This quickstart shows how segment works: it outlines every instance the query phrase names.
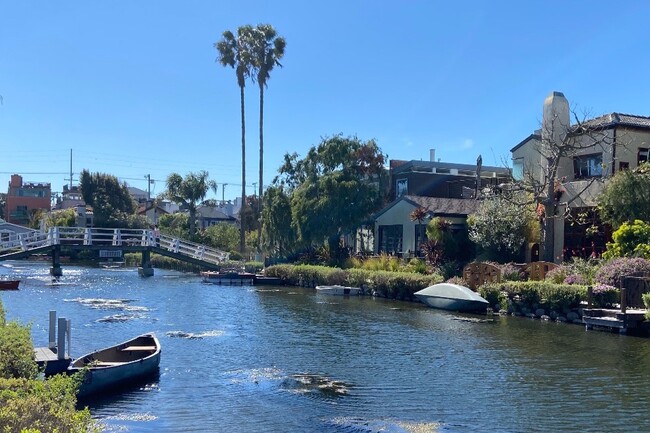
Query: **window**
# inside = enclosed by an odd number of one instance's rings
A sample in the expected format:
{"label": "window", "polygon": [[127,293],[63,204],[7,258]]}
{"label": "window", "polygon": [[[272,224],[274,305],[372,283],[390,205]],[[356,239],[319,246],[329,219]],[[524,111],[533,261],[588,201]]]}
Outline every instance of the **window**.
{"label": "window", "polygon": [[602,176],[602,152],[597,154],[583,155],[574,157],[573,161],[574,165],[574,175],[576,179]]}
{"label": "window", "polygon": [[515,181],[519,181],[523,180],[524,172],[524,159],[522,158],[517,158],[513,160],[513,165],[512,174],[513,178]]}
{"label": "window", "polygon": [[396,182],[396,197],[400,197],[404,195],[408,194],[408,179],[398,179]]}
{"label": "window", "polygon": [[625,162],[621,161],[620,163],[619,161],[619,171],[623,171],[629,169],[629,162]]}
{"label": "window", "polygon": [[426,232],[426,230],[427,224],[416,224],[415,227],[415,247],[416,251],[414,251],[415,255],[419,255],[421,245],[425,242],[427,241]]}
{"label": "window", "polygon": [[638,151],[637,165],[640,165],[645,162],[648,162],[649,158],[649,149],[647,148],[639,148]]}
{"label": "window", "polygon": [[379,227],[379,252],[394,253],[401,253],[402,251],[403,225],[383,225]]}

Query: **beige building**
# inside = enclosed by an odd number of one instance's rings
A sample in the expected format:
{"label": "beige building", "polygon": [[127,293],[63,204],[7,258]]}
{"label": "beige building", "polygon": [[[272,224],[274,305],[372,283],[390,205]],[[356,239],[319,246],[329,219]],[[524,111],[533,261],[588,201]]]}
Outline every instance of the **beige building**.
{"label": "beige building", "polygon": [[617,113],[608,114],[581,122],[571,123],[568,101],[561,92],[553,92],[545,99],[542,127],[511,149],[513,164],[513,177],[517,180],[523,180],[543,188],[546,183],[545,175],[549,159],[545,157],[559,147],[549,143],[563,143],[564,152],[558,157],[557,178],[560,184],[556,186],[558,201],[554,231],[554,261],[560,262],[574,256],[601,255],[610,234],[606,232],[594,236],[587,233],[584,226],[570,219],[580,214],[594,214],[597,199],[606,180],[618,171],[633,168],[648,160],[650,145],[650,117]]}

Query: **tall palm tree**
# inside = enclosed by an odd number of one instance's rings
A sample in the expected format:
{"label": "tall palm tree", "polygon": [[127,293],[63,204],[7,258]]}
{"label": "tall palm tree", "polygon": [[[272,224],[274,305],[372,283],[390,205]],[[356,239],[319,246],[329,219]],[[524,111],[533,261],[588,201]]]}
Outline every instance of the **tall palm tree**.
{"label": "tall palm tree", "polygon": [[244,90],[246,81],[251,75],[252,62],[251,47],[251,43],[253,31],[253,27],[249,25],[241,26],[237,29],[237,37],[229,30],[225,31],[221,40],[214,45],[218,52],[218,56],[217,61],[224,67],[229,66],[235,69],[238,84],[240,91],[241,124],[242,150],[242,186],[240,216],[240,252],[243,253],[245,246],[245,231],[243,215],[246,203],[245,148],[245,108]]}
{"label": "tall palm tree", "polygon": [[[260,24],[252,31],[252,44],[253,80],[257,82],[260,90],[259,115],[259,186],[258,215],[261,215],[261,211],[263,196],[263,158],[264,154],[263,137],[264,90],[270,77],[270,73],[276,66],[283,67],[279,60],[283,57],[286,44],[285,39],[279,36],[271,24]],[[258,253],[261,249],[261,223],[258,226]]]}
{"label": "tall palm tree", "polygon": [[206,196],[208,191],[212,190],[216,192],[217,184],[208,178],[208,172],[204,171],[196,173],[189,172],[183,179],[179,174],[175,173],[170,174],[167,179],[167,188],[164,194],[165,197],[176,203],[184,205],[187,209],[189,214],[189,227],[190,237],[194,237],[196,224],[197,206]]}

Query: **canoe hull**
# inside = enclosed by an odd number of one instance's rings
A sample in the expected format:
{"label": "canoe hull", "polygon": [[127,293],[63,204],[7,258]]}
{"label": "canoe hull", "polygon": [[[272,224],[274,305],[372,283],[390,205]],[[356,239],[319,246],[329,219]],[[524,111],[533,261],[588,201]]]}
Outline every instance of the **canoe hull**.
{"label": "canoe hull", "polygon": [[0,290],[18,290],[19,286],[20,280],[0,280]]}
{"label": "canoe hull", "polygon": [[336,285],[320,286],[320,285],[316,287],[317,293],[330,295],[347,296],[355,296],[360,294],[361,288]]}
{"label": "canoe hull", "polygon": [[123,386],[132,384],[155,375],[159,369],[161,351],[159,342],[153,334],[146,334],[123,343],[85,355],[74,361],[68,369],[68,374],[73,374],[81,372],[83,376],[81,385],[77,396],[82,398],[107,392]]}

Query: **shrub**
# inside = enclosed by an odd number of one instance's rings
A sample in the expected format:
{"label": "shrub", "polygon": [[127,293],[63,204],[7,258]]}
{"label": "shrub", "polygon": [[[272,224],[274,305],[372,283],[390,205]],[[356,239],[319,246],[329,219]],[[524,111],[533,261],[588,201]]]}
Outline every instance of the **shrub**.
{"label": "shrub", "polygon": [[503,307],[509,303],[516,305],[518,309],[527,309],[532,310],[539,307],[543,307],[560,312],[579,307],[581,301],[586,300],[587,294],[586,286],[559,284],[555,284],[549,281],[528,281],[526,282],[512,282],[490,283],[479,288],[479,293],[484,293],[488,296],[495,296],[492,292],[497,292],[501,293],[500,303]]}
{"label": "shrub", "polygon": [[650,224],[638,219],[632,222],[624,222],[612,235],[613,242],[607,244],[607,249],[603,255],[604,259],[610,259],[620,257],[643,257],[650,260]]}
{"label": "shrub", "polygon": [[37,365],[34,360],[34,349],[31,341],[30,328],[21,326],[14,322],[10,322],[0,327],[0,378],[21,378],[34,379],[37,374]]}
{"label": "shrub", "polygon": [[494,285],[484,285],[478,288],[478,292],[483,298],[487,300],[490,306],[499,306],[499,309],[506,310],[508,306],[508,298],[506,293],[501,291],[500,288]]}
{"label": "shrub", "polygon": [[587,285],[588,283],[582,275],[578,274],[570,274],[565,277],[565,278],[563,282],[564,284],[575,285],[573,284],[583,285]]}
{"label": "shrub", "polygon": [[508,264],[500,265],[501,271],[501,277],[503,281],[523,281],[526,279],[526,275],[524,271],[519,267],[511,263],[506,263]]}
{"label": "shrub", "polygon": [[623,276],[628,276],[640,272],[650,273],[650,261],[642,258],[617,258],[606,263],[600,268],[596,274],[595,279],[597,283],[617,287],[619,287]]}
{"label": "shrub", "polygon": [[642,295],[642,298],[647,311],[645,315],[646,320],[650,320],[650,293],[646,293]]}
{"label": "shrub", "polygon": [[462,277],[456,276],[454,276],[446,280],[447,283],[455,284],[467,287],[469,287],[468,282]]}
{"label": "shrub", "polygon": [[545,275],[545,280],[549,281],[555,284],[562,284],[571,271],[567,266],[558,266],[550,271]]}
{"label": "shrub", "polygon": [[600,308],[605,308],[612,307],[616,303],[620,302],[620,291],[618,288],[608,285],[601,284],[597,285],[592,289],[593,301],[594,306]]}
{"label": "shrub", "polygon": [[601,265],[600,261],[592,258],[585,259],[577,257],[574,257],[570,263],[565,265],[570,268],[572,274],[576,274],[581,276],[584,280],[586,284],[594,284],[595,280],[595,276],[597,272]]}

